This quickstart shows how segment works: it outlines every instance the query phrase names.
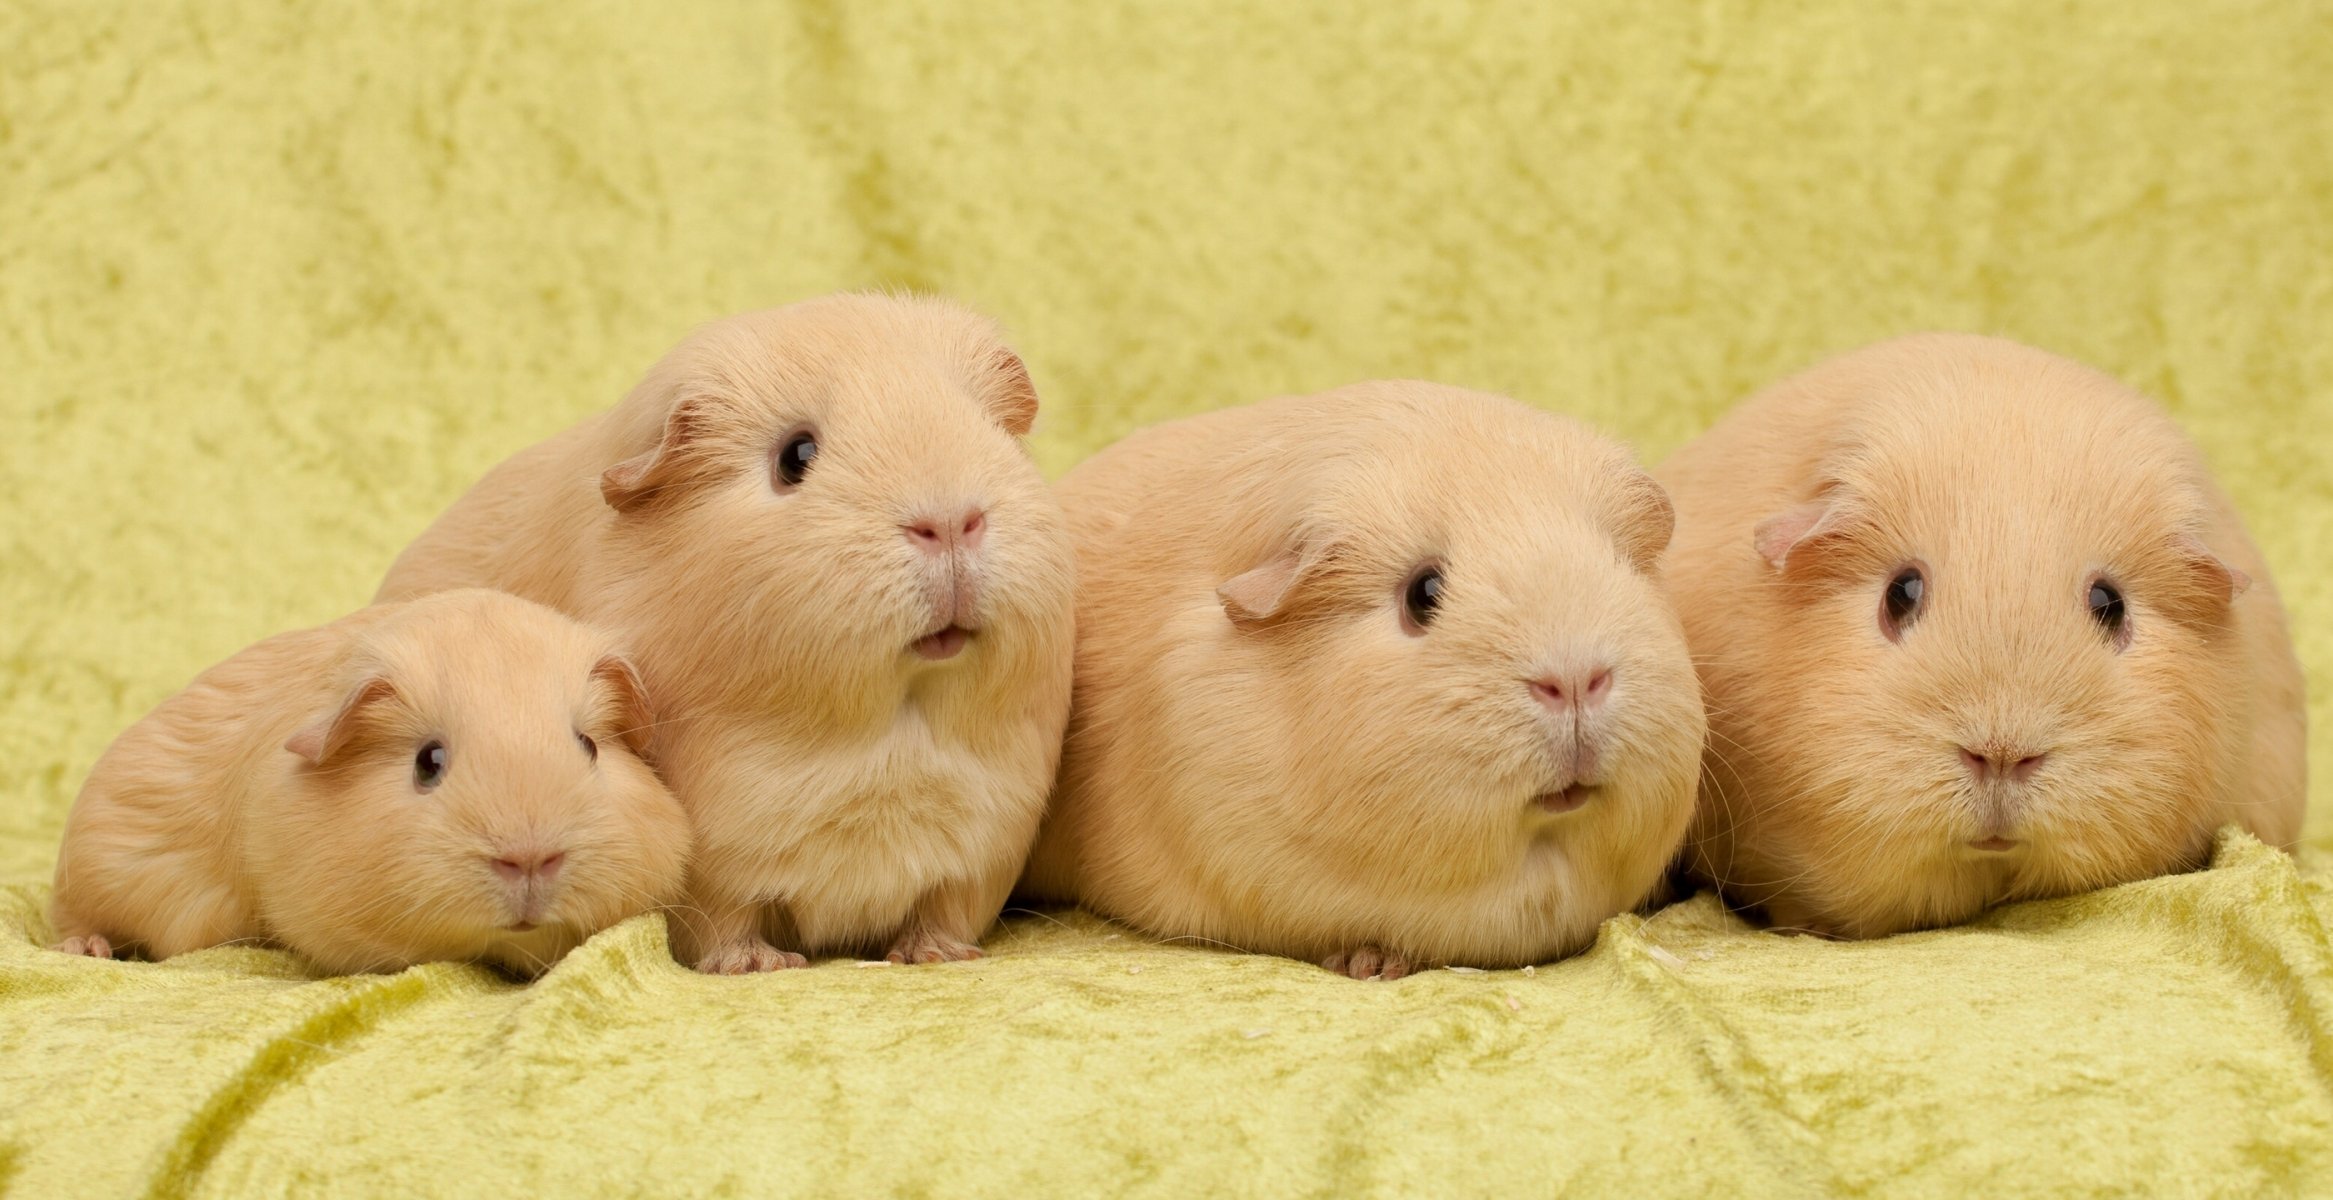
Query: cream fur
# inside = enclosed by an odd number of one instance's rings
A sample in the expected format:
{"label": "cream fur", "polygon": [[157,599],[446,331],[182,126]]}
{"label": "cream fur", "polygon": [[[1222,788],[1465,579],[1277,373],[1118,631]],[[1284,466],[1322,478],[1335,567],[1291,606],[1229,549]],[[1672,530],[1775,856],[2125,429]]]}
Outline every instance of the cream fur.
{"label": "cream fur", "polygon": [[[384,599],[474,583],[502,587],[623,632],[662,708],[653,755],[697,827],[687,915],[675,924],[675,954],[702,969],[731,972],[800,964],[805,953],[881,951],[906,962],[969,957],[1000,909],[1030,845],[1053,774],[1068,700],[1074,567],[1058,507],[1020,443],[1037,404],[1025,371],[987,320],[944,302],[848,294],[726,319],[691,334],[616,407],[498,465],[403,553],[381,589]],[[985,539],[975,551],[936,557],[913,546],[903,527],[925,514],[985,511]],[[955,659],[930,663],[909,648],[957,605],[979,631]],[[793,431],[815,429],[821,451],[800,486],[782,488],[770,458]]]}
{"label": "cream fur", "polygon": [[[594,931],[677,896],[689,844],[685,814],[631,747],[646,711],[612,639],[544,608],[500,593],[471,589],[362,611],[327,626],[268,638],[211,669],[121,735],[98,762],[72,810],[58,865],[51,915],[65,949],[104,956],[119,947],[158,959],[235,940],[279,941],[333,972],[389,971],[427,960],[485,959],[533,975]],[[495,857],[533,850],[566,856],[547,886],[506,883],[492,867]],[[444,780],[426,794],[413,787],[416,750],[437,737],[451,754]],[[579,731],[597,741],[596,759],[576,740]],[[324,756],[313,765],[286,744]]]}
{"label": "cream fur", "polygon": [[[1860,937],[1960,921],[1997,902],[2083,890],[2200,864],[2215,826],[2233,819],[2279,847],[2297,839],[2304,805],[2302,678],[2267,567],[2192,446],[2158,408],[2105,374],[2025,346],[1969,335],[1923,335],[1880,344],[1825,363],[1756,395],[1658,470],[1679,506],[1667,577],[1697,658],[1712,719],[1692,866],[1741,905],[1764,907],[1776,924]],[[1959,760],[1959,746],[1988,739],[2048,752],[2023,787],[1982,785]],[[1896,645],[1878,624],[1883,591],[1902,564],[1927,566],[1927,607]],[[2131,641],[2119,654],[2087,613],[2088,580],[2102,571],[2125,592]],[[2025,843],[2013,852],[1977,851],[1967,843],[1994,835]]]}
{"label": "cream fur", "polygon": [[[1703,716],[1681,633],[1647,570],[1669,534],[1668,502],[1621,448],[1574,424],[1502,398],[1423,383],[1375,383],[1195,417],[1136,434],[1089,460],[1058,485],[1080,555],[1077,695],[1058,794],[1025,885],[1033,896],[1073,897],[1152,932],[1313,959],[1361,977],[1441,963],[1513,967],[1582,949],[1602,920],[1639,902],[1657,882],[1688,822]],[[1574,757],[1572,731],[1532,697],[1527,679],[1602,657],[1617,667],[1612,695],[1581,735],[1593,754]],[[1400,595],[1414,568],[1431,559],[1446,568],[1445,605],[1421,637],[1404,632]],[[1535,808],[1533,798],[1570,782],[1576,769],[1603,787],[1583,808],[1558,815]]]}

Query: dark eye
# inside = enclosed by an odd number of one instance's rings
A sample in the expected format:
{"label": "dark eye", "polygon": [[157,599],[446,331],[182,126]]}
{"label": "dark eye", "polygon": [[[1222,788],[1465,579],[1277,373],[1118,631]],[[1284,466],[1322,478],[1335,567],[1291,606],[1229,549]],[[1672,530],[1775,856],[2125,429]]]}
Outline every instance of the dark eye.
{"label": "dark eye", "polygon": [[596,762],[597,754],[597,748],[596,743],[591,737],[579,731],[575,735],[577,741],[589,759]]}
{"label": "dark eye", "polygon": [[2101,580],[2093,582],[2088,591],[2087,603],[2090,616],[2119,646],[2126,637],[2127,612],[2124,598],[2117,588]]}
{"label": "dark eye", "polygon": [[1885,592],[1883,604],[1883,629],[1891,639],[1896,639],[1919,615],[1925,591],[1924,576],[1917,567],[1908,567],[1899,572],[1890,582]]}
{"label": "dark eye", "polygon": [[1428,566],[1410,578],[1403,589],[1403,613],[1405,624],[1413,634],[1421,634],[1436,616],[1444,586],[1443,576],[1438,567]]}
{"label": "dark eye", "polygon": [[417,791],[426,792],[435,788],[442,780],[447,769],[449,758],[448,750],[441,742],[433,740],[423,744],[419,749],[414,760],[414,785]]}
{"label": "dark eye", "polygon": [[781,486],[792,487],[802,482],[819,449],[815,434],[807,430],[794,433],[784,440],[775,452],[773,467],[774,475]]}

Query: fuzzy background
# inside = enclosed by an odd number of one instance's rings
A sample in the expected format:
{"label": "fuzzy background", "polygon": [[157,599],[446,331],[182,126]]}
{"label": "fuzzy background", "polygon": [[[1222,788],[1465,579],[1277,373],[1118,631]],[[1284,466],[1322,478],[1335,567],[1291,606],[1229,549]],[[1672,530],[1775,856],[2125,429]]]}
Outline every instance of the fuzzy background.
{"label": "fuzzy background", "polygon": [[[0,864],[0,1185],[18,1194],[228,1194],[306,1188],[488,1194],[1559,1191],[1985,1194],[2165,1191],[2251,1195],[2333,1185],[2333,713],[2333,15],[2320,3],[2187,2],[1366,4],[1310,3],[155,3],[0,0]],[[488,465],[612,401],[689,326],[722,313],[867,285],[945,291],[1003,319],[1046,400],[1034,447],[1051,474],[1140,423],[1369,377],[1418,376],[1504,392],[1599,423],[1657,460],[1754,387],[1835,351],[1912,329],[1996,332],[2091,361],[2167,402],[2218,468],[2276,569],[2316,697],[2310,850],[2299,865],[2236,838],[2213,871],[2003,912],[1968,930],[1848,947],[1753,934],[1703,901],[1612,923],[1593,954],[1541,971],[1353,985],[1301,964],[1144,944],[1075,916],[1015,920],[982,964],[702,981],[661,960],[654,917],[614,930],[531,990],[464,966],[314,983],[283,955],[219,950],[158,966],[50,959],[39,909],[65,810],[107,740],[201,668],[264,636],[362,605],[394,553]]]}

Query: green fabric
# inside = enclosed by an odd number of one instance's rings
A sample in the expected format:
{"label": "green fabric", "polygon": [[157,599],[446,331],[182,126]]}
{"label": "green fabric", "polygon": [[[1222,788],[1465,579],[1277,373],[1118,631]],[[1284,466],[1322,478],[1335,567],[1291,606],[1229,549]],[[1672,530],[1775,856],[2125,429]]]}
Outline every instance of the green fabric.
{"label": "green fabric", "polygon": [[[2333,718],[2333,149],[2333,23],[2309,3],[1647,4],[879,4],[0,3],[0,881],[0,1181],[10,1194],[1194,1194],[2267,1194],[2333,1191]],[[1754,933],[1703,900],[1610,923],[1591,954],[1530,973],[1441,973],[1365,986],[1298,963],[1144,940],[1068,913],[1014,919],[979,963],[700,979],[667,962],[654,916],[611,930],[532,988],[462,965],[313,982],[285,955],[220,949],[157,965],[72,961],[37,948],[54,842],[81,777],[112,735],[202,668],[260,637],[360,606],[395,551],[488,464],[612,400],[691,323],[725,312],[871,284],[947,291],[1004,319],[1047,401],[1035,450],[1054,474],[1124,430],[1174,414],[1377,376],[1437,377],[1576,413],[1664,454],[1746,390],[1832,351],[1919,327],[1995,331],[2085,359],[2165,399],[2208,451],[2279,573],[2318,698],[2310,851],[2295,861],[2231,835],[2209,871],[2001,911],[1966,929],[1848,945]]]}

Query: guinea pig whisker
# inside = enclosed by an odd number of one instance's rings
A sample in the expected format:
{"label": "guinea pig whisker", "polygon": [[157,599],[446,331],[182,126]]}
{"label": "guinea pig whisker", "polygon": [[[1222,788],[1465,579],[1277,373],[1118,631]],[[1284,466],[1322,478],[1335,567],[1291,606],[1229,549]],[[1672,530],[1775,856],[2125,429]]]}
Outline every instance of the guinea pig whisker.
{"label": "guinea pig whisker", "polygon": [[682,900],[660,902],[654,894],[644,887],[634,886],[628,889],[628,904],[627,915],[652,912],[670,915],[674,914],[691,915],[701,918],[707,917],[706,910]]}
{"label": "guinea pig whisker", "polygon": [[1731,774],[1737,788],[1743,785],[1745,777],[1726,751],[1728,747],[1736,754],[1747,756],[1750,752],[1739,744],[1713,731],[1704,747],[1705,754],[1713,758]]}
{"label": "guinea pig whisker", "polygon": [[1018,915],[1032,917],[1042,920],[1066,930],[1075,929],[1072,925],[1048,913],[1032,908],[1014,906],[1001,911],[999,916]]}
{"label": "guinea pig whisker", "polygon": [[711,914],[699,906],[683,901],[672,901],[651,906],[649,910],[671,914],[679,914],[709,919]]}
{"label": "guinea pig whisker", "polygon": [[531,968],[530,975],[540,975],[549,969],[550,963],[535,953],[522,947],[513,947],[521,957],[525,959]]}
{"label": "guinea pig whisker", "polygon": [[1254,950],[1228,942],[1193,934],[1153,939],[1152,944],[1163,945],[1187,941],[1209,945],[1243,954],[1256,954]]}

